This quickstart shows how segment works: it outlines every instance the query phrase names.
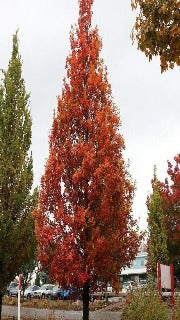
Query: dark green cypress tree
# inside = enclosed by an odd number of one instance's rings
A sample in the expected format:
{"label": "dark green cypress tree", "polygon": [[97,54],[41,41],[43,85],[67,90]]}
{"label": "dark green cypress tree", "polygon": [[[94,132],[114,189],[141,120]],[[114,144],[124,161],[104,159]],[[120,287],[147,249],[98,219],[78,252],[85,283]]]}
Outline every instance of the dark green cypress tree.
{"label": "dark green cypress tree", "polygon": [[22,65],[21,58],[18,51],[18,36],[17,32],[13,37],[13,43],[12,56],[8,66],[7,72],[3,71],[4,77],[0,89],[0,315],[1,313],[2,297],[5,291],[7,284],[23,269],[23,265],[27,265],[34,257],[36,246],[36,242],[34,234],[34,223],[32,217],[32,211],[35,205],[37,197],[37,190],[32,193],[33,173],[33,169],[32,156],[29,150],[31,143],[31,127],[32,123],[29,108],[29,96],[26,92],[25,85],[22,75]]}
{"label": "dark green cypress tree", "polygon": [[164,214],[162,206],[162,200],[159,189],[159,182],[156,176],[156,167],[154,167],[154,176],[152,182],[152,189],[153,191],[149,198],[147,203],[148,209],[148,230],[149,234],[148,245],[148,262],[149,270],[152,274],[156,275],[157,269],[157,263],[159,262],[163,264],[167,264],[168,262],[167,238],[165,227]]}

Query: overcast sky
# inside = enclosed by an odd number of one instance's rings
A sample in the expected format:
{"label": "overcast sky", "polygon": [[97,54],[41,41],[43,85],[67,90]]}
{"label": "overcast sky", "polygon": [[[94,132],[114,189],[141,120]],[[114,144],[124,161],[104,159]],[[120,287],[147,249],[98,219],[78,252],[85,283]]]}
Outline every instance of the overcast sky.
{"label": "overcast sky", "polygon": [[[130,0],[95,0],[93,7],[93,26],[97,25],[103,41],[103,47],[101,55],[108,69],[110,83],[111,83],[114,100],[120,111],[122,123],[121,131],[124,136],[126,147],[124,154],[125,160],[130,159],[130,172],[137,185],[136,196],[134,200],[133,212],[139,223],[141,229],[146,228],[147,211],[145,203],[147,195],[151,188],[150,182],[153,174],[153,165],[157,164],[158,176],[161,180],[165,179],[168,159],[173,161],[174,156],[180,152],[180,102],[179,77],[180,73],[177,67],[161,75],[158,57],[149,63],[145,56],[131,44],[130,34],[136,14],[131,11]],[[25,80],[27,91],[31,93],[30,105],[33,122],[32,147],[33,152],[35,185],[39,185],[41,176],[44,171],[45,160],[48,156],[48,137],[52,122],[53,111],[57,105],[57,96],[61,94],[62,82],[65,72],[65,59],[70,50],[69,41],[69,32],[71,24],[76,23],[78,15],[78,0],[0,0],[0,68],[6,68],[11,55],[12,43],[12,34],[19,28],[20,51],[23,62],[23,76]]]}

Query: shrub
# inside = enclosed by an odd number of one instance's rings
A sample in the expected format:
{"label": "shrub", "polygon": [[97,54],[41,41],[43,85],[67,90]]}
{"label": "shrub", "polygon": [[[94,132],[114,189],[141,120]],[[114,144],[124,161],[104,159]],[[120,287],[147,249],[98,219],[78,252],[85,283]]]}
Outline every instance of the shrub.
{"label": "shrub", "polygon": [[130,301],[125,307],[124,310],[122,319],[125,320],[168,320],[169,318],[169,311],[165,303],[161,303],[158,296],[156,291],[151,287],[146,288],[148,289],[141,290],[137,290],[131,294]]}
{"label": "shrub", "polygon": [[179,320],[180,318],[180,297],[176,299],[175,307],[175,311],[174,320]]}

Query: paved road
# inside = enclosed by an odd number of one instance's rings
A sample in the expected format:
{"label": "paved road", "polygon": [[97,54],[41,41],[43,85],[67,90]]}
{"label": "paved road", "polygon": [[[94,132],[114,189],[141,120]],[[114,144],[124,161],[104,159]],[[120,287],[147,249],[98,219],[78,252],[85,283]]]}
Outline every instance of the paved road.
{"label": "paved road", "polygon": [[[51,311],[53,310],[44,309],[28,308],[22,307],[21,310],[21,316],[27,318],[25,319],[30,319],[30,318],[34,319],[35,317],[40,319],[44,319],[48,320],[48,318],[52,317],[52,319],[54,315],[54,319],[65,320],[82,320],[82,311],[65,311],[59,310]],[[114,312],[97,311],[93,312],[90,312],[90,320],[120,320],[121,312]],[[3,306],[2,309],[2,315],[5,316],[12,316],[17,317],[17,306]]]}

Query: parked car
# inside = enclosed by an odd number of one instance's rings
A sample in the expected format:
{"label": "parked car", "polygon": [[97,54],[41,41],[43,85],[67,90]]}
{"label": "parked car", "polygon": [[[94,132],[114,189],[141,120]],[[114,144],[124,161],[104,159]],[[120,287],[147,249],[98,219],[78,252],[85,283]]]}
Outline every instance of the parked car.
{"label": "parked car", "polygon": [[126,281],[128,282],[124,282],[122,286],[122,293],[127,293],[133,290],[136,286],[135,282],[131,281]]}
{"label": "parked car", "polygon": [[141,289],[146,288],[147,284],[147,280],[145,279],[140,279],[138,286],[138,288],[143,288]]}
{"label": "parked car", "polygon": [[48,290],[48,294],[47,292],[46,297],[51,299],[54,300],[59,299],[66,300],[70,298],[70,294],[73,293],[71,289],[64,290],[59,286],[58,285],[54,286],[51,290]]}
{"label": "parked car", "polygon": [[8,287],[7,288],[7,294],[10,296],[17,296],[18,294],[18,282],[12,281]]}
{"label": "parked car", "polygon": [[61,299],[62,295],[62,290],[60,286],[57,285],[55,286],[50,290],[49,291],[48,297],[53,300]]}
{"label": "parked car", "polygon": [[68,289],[66,290],[62,290],[61,293],[61,298],[62,300],[66,300],[69,299],[70,295],[70,290]]}
{"label": "parked car", "polygon": [[35,294],[34,294],[38,289],[39,291],[40,287],[35,285],[31,285],[33,286],[30,286],[25,290],[24,295],[25,298],[30,299],[35,297]]}
{"label": "parked car", "polygon": [[39,288],[40,289],[34,291],[34,297],[36,297],[40,299],[46,298],[50,296],[49,295],[51,291],[55,285],[51,284],[45,284],[43,285]]}
{"label": "parked car", "polygon": [[18,297],[18,285],[15,287],[11,287],[9,290],[9,291],[8,295],[12,297]]}

